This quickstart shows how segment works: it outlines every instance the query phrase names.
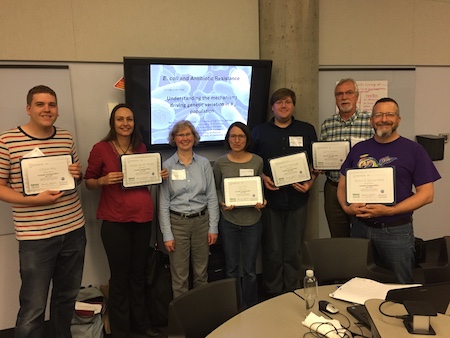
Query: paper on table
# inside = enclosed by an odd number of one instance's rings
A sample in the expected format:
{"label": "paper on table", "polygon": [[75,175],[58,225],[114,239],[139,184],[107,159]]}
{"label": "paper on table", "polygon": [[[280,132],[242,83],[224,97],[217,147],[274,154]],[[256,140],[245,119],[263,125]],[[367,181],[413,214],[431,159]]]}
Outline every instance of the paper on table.
{"label": "paper on table", "polygon": [[346,301],[363,305],[367,300],[372,299],[385,299],[388,291],[393,289],[406,288],[416,286],[420,286],[420,284],[385,284],[375,281],[368,279],[363,278],[355,277],[341,286],[337,290],[330,294],[330,297]]}

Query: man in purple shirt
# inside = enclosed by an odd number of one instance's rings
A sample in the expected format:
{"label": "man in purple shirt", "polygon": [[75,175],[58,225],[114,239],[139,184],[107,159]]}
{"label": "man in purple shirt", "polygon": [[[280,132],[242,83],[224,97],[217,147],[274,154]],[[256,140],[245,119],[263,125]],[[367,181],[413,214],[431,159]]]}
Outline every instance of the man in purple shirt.
{"label": "man in purple shirt", "polygon": [[[391,270],[395,273],[399,283],[414,283],[412,272],[414,265],[414,237],[412,219],[413,211],[433,201],[434,191],[434,181],[438,180],[440,176],[425,149],[420,145],[399,135],[397,129],[401,120],[399,108],[397,102],[390,98],[384,98],[377,101],[374,106],[371,117],[371,124],[375,132],[374,138],[360,142],[353,147],[341,168],[341,175],[338,187],[338,199],[345,212],[352,217],[351,237],[370,238],[375,250],[375,257],[379,264]],[[395,167],[395,205],[355,203],[347,204],[346,191],[346,169],[353,168],[384,167]],[[414,185],[415,192],[411,191]]]}

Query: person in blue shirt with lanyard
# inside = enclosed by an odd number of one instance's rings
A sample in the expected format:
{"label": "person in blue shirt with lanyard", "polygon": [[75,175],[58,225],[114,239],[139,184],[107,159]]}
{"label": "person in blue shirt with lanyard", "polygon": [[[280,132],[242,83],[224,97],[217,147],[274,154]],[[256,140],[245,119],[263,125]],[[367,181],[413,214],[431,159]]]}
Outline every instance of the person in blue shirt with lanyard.
{"label": "person in blue shirt with lanyard", "polygon": [[165,247],[169,254],[172,278],[172,286],[174,299],[188,290],[189,267],[192,261],[193,283],[193,288],[207,283],[207,267],[209,255],[209,245],[216,243],[218,235],[219,207],[212,167],[209,160],[193,152],[193,148],[200,140],[199,134],[190,121],[179,121],[173,127],[169,134],[169,144],[177,147],[177,151],[162,164],[169,172],[169,178],[162,183],[160,190],[159,221]]}
{"label": "person in blue shirt with lanyard", "polygon": [[[359,96],[359,91],[358,86],[355,80],[351,78],[346,78],[339,81],[336,86],[334,93],[336,105],[339,111],[323,121],[321,127],[320,137],[321,141],[350,141],[350,147],[361,141],[371,138],[373,135],[373,130],[370,123],[370,112],[362,111],[356,108]],[[324,188],[324,207],[330,232],[332,237],[350,237],[350,218],[342,209],[337,198],[337,188],[340,176],[339,170],[325,172],[327,178]]]}
{"label": "person in blue shirt with lanyard", "polygon": [[270,102],[274,116],[271,120],[253,128],[252,133],[254,144],[254,152],[264,159],[264,167],[262,176],[265,187],[265,196],[267,200],[267,206],[263,211],[262,219],[263,223],[262,245],[263,263],[263,281],[265,290],[268,296],[274,296],[283,292],[292,291],[300,287],[300,281],[301,247],[306,226],[307,206],[309,192],[317,175],[316,171],[311,173],[312,179],[308,181],[280,187],[274,185],[269,163],[270,159],[306,151],[309,159],[311,160],[312,142],[317,141],[315,129],[311,124],[297,120],[293,117],[296,103],[296,95],[291,89],[281,88],[272,94]]}

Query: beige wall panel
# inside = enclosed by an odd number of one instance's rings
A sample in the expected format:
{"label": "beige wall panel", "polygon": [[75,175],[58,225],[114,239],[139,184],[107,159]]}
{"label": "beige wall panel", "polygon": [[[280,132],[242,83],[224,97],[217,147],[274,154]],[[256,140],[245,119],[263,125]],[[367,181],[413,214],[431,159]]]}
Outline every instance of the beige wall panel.
{"label": "beige wall panel", "polygon": [[414,0],[379,0],[375,1],[361,0],[320,0],[319,31],[319,65],[408,65],[413,64],[414,18]]}
{"label": "beige wall panel", "polygon": [[157,1],[140,0],[130,1],[94,1],[84,0],[78,1],[74,11],[76,46],[79,59],[92,60],[121,61],[124,55],[135,56],[201,57],[233,58],[258,58],[259,54],[258,37],[258,4],[256,0],[241,1],[237,0],[219,1],[198,0],[184,1],[175,0]]}
{"label": "beige wall panel", "polygon": [[71,10],[71,0],[50,0],[40,1],[18,0],[0,0],[0,47],[0,60],[63,60],[72,59],[75,54],[74,38],[73,33],[73,24]]}
{"label": "beige wall panel", "polygon": [[258,0],[192,0],[188,1],[174,0],[157,1],[153,0],[47,0],[39,3],[25,0],[0,0],[1,9],[0,14],[0,45],[9,47],[0,49],[0,60],[54,60],[77,61],[106,61],[121,62],[124,55],[137,56],[202,57],[225,58],[259,58],[259,41]]}
{"label": "beige wall panel", "polygon": [[416,0],[414,24],[414,35],[415,39],[414,48],[414,65],[450,65],[450,0],[430,1]]}

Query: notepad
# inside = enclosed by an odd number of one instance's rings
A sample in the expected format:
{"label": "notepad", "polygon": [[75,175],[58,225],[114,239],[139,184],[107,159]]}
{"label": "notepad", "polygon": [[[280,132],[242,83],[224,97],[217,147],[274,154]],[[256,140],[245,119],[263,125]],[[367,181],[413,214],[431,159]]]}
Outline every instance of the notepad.
{"label": "notepad", "polygon": [[337,299],[346,301],[358,304],[364,304],[366,300],[373,299],[380,299],[384,300],[388,292],[393,289],[406,288],[414,286],[420,286],[420,284],[386,284],[375,281],[370,279],[355,277],[341,286],[337,290],[330,294],[330,297]]}

